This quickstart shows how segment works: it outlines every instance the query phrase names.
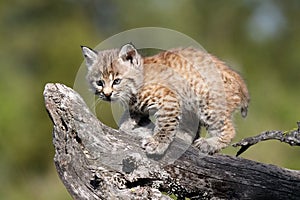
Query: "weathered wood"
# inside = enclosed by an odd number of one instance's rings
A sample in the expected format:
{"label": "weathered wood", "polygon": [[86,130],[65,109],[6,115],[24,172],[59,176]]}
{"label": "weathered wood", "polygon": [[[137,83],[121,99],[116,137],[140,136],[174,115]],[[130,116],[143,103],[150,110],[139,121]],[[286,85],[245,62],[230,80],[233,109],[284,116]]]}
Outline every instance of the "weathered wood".
{"label": "weathered wood", "polygon": [[249,147],[258,143],[262,141],[271,140],[278,140],[282,142],[286,143],[292,146],[300,146],[300,122],[297,122],[298,128],[290,131],[283,131],[279,130],[267,131],[261,133],[261,134],[243,139],[236,143],[232,145],[235,147],[241,147],[239,151],[237,152],[236,156],[238,156],[242,153],[246,151]]}
{"label": "weathered wood", "polygon": [[[222,155],[209,156],[200,154],[193,147],[189,147],[177,160],[168,164],[164,161],[148,158],[141,147],[139,139],[129,134],[112,129],[102,124],[89,110],[80,96],[70,88],[60,84],[47,84],[44,91],[45,105],[54,125],[53,134],[53,142],[55,149],[54,161],[59,175],[65,186],[74,199],[170,199],[167,193],[176,194],[180,200],[186,197],[193,199],[300,199],[300,172],[281,168],[240,158]],[[165,156],[169,156],[180,148],[185,149],[180,140],[176,141],[170,148]]]}

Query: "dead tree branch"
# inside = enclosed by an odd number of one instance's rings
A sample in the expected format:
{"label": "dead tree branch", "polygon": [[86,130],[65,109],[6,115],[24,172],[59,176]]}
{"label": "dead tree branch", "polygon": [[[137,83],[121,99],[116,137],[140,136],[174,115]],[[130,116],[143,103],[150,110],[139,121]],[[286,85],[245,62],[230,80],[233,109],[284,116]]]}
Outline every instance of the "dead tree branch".
{"label": "dead tree branch", "polygon": [[283,131],[277,130],[271,131],[267,131],[255,136],[246,138],[232,145],[235,147],[241,147],[239,151],[237,152],[236,156],[238,156],[242,153],[244,152],[251,146],[258,143],[259,142],[269,140],[278,140],[282,142],[286,143],[292,146],[300,146],[300,122],[297,122],[298,128],[290,131]]}
{"label": "dead tree branch", "polygon": [[[196,149],[190,147],[176,160],[172,163],[165,163],[147,157],[140,145],[140,141],[131,135],[114,130],[102,124],[89,110],[80,96],[71,89],[61,84],[47,84],[44,91],[45,105],[54,125],[53,132],[53,142],[55,150],[54,160],[59,176],[70,194],[75,199],[170,199],[167,193],[174,194],[180,199],[188,198],[193,199],[300,199],[300,172],[281,168],[244,159],[222,155],[208,156],[200,155]],[[166,156],[182,147],[179,140],[170,147]]]}

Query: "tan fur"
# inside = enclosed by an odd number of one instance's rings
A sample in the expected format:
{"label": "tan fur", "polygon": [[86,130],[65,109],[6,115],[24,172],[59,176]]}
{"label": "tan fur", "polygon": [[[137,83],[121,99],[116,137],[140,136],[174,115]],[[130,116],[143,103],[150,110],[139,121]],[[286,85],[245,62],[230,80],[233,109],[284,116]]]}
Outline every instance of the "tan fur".
{"label": "tan fur", "polygon": [[[163,154],[167,149],[175,136],[182,118],[190,112],[195,113],[199,122],[194,126],[198,128],[198,123],[206,128],[211,137],[209,138],[198,138],[194,143],[202,152],[212,154],[227,146],[235,135],[235,130],[232,121],[232,114],[237,108],[241,109],[242,116],[246,117],[249,100],[249,96],[247,88],[243,80],[240,75],[215,57],[200,50],[192,48],[183,48],[173,49],[163,52],[151,57],[142,58],[131,44],[126,44],[120,50],[116,50],[97,52],[87,48],[83,48],[83,52],[86,58],[88,69],[88,73],[87,77],[93,90],[101,99],[108,100],[120,100],[124,106],[128,107],[131,117],[139,124],[141,120],[147,118],[153,114],[156,120],[153,132],[153,136],[144,139],[142,144],[148,154]],[[95,84],[101,80],[104,84]]]}

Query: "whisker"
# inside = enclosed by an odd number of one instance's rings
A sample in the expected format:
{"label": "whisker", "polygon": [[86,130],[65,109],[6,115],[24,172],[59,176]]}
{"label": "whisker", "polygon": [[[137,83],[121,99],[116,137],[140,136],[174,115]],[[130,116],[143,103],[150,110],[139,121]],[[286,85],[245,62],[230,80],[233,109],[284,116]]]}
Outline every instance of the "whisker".
{"label": "whisker", "polygon": [[97,105],[100,103],[101,99],[99,98],[97,98],[93,104],[91,108],[93,110],[95,110]]}

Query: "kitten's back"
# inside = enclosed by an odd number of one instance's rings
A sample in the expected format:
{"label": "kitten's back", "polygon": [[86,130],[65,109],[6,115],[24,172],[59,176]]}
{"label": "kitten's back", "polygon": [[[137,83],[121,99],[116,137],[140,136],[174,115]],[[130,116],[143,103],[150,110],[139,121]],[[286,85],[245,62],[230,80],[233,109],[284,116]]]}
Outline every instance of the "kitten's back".
{"label": "kitten's back", "polygon": [[[211,84],[215,84],[216,80],[208,80],[207,76],[210,75],[212,79],[220,78],[222,83],[222,88],[224,91],[226,97],[226,101],[231,112],[240,106],[242,116],[246,118],[247,110],[250,98],[246,85],[244,81],[238,73],[229,67],[223,62],[214,56],[202,50],[197,49],[190,47],[187,48],[179,48],[173,49],[163,52],[151,57],[144,58],[144,66],[151,65],[163,65],[173,69],[174,73],[181,77],[184,77],[186,81],[193,85],[196,82],[201,82],[194,91],[199,95],[203,89]],[[162,66],[160,71],[156,71],[160,74],[163,73]],[[152,69],[149,71],[153,71],[154,69],[150,67]],[[147,70],[147,67],[144,68]],[[167,75],[164,77],[168,77]]]}

